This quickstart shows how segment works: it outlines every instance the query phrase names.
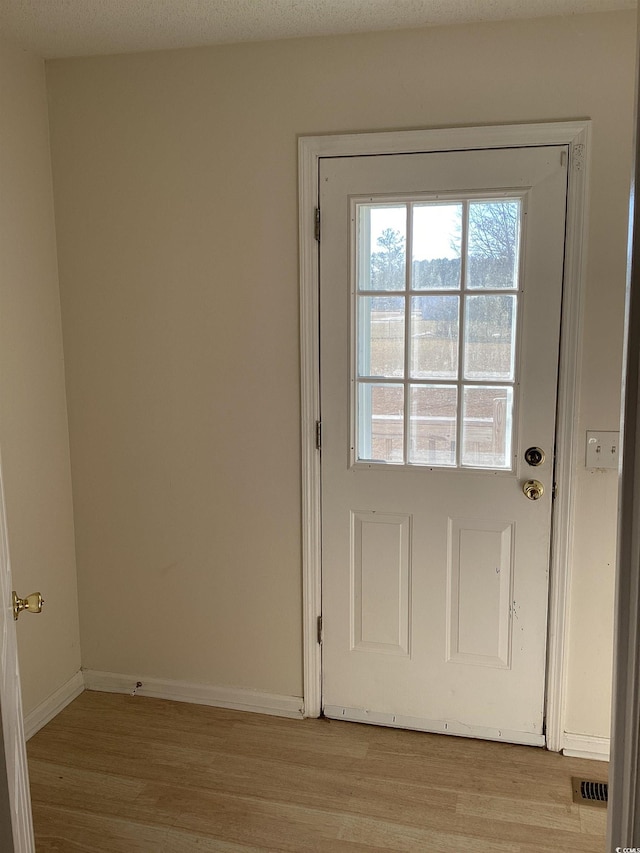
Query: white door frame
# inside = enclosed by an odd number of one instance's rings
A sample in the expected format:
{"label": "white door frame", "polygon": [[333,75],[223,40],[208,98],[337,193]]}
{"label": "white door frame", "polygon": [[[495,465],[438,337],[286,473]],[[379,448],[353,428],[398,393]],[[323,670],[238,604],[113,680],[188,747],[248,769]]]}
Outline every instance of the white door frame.
{"label": "white door frame", "polygon": [[299,201],[302,484],[304,715],[317,718],[321,711],[321,647],[318,641],[318,618],[321,614],[321,541],[320,456],[316,446],[317,426],[320,416],[319,331],[319,272],[315,214],[319,196],[319,159],[329,157],[555,145],[569,145],[569,174],[556,436],[556,476],[557,494],[553,509],[547,664],[546,731],[547,748],[556,752],[563,748],[568,623],[574,505],[573,481],[581,444],[575,431],[580,375],[580,349],[582,326],[590,124],[588,120],[567,122],[305,137],[299,138]]}
{"label": "white door frame", "polygon": [[607,850],[640,847],[640,646],[640,341],[640,87],[640,57],[637,56],[634,155],[631,190],[628,253],[621,429],[623,455],[618,508],[618,542],[615,609],[612,729]]}

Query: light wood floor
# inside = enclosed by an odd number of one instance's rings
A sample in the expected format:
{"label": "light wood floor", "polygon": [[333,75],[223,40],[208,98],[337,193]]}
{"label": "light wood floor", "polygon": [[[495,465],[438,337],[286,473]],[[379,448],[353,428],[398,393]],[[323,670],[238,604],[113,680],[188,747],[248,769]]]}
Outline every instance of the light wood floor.
{"label": "light wood floor", "polygon": [[539,749],[322,720],[291,720],[138,697],[85,692],[28,743],[37,851],[121,853],[253,853],[260,851],[336,853],[400,853],[547,853],[604,851],[605,810],[572,804],[570,776],[584,774],[587,778],[606,779],[606,764],[569,759]]}

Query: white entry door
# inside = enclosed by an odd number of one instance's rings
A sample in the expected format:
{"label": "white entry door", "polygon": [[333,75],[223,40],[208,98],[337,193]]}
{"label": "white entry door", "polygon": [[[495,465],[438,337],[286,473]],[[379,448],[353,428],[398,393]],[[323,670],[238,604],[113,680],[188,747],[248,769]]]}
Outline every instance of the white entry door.
{"label": "white entry door", "polygon": [[321,308],[323,711],[329,717],[543,745],[547,610],[557,382],[567,187],[567,146],[537,147],[321,159],[319,176],[322,237],[320,246]]}
{"label": "white entry door", "polygon": [[[12,585],[2,475],[0,468],[0,707],[2,727],[0,734],[0,773],[4,773],[6,768],[13,842],[12,853],[31,853],[35,850],[33,834],[26,751],[24,735],[20,679],[17,652],[16,625],[13,616]],[[5,811],[4,802],[0,808],[0,820],[4,819]],[[2,826],[0,830],[0,839],[6,836],[6,827]],[[2,761],[2,734],[4,738],[4,765]],[[6,787],[0,784],[0,796]]]}

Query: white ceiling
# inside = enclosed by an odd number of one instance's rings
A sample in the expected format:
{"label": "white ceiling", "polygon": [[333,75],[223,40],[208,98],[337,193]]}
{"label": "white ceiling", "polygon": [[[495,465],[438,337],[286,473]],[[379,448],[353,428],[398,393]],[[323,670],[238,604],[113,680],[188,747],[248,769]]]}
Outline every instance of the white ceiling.
{"label": "white ceiling", "polygon": [[267,40],[305,36],[374,31],[447,24],[538,17],[635,8],[637,0],[0,0],[0,34],[47,58],[132,52],[234,42]]}

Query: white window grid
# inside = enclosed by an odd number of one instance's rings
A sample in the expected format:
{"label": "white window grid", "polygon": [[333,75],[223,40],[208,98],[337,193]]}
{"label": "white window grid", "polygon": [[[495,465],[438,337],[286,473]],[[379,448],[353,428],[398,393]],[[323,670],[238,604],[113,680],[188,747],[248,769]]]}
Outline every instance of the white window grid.
{"label": "white window grid", "polygon": [[[390,466],[416,469],[473,470],[510,472],[514,470],[518,403],[520,332],[522,314],[524,239],[526,219],[526,194],[520,190],[491,192],[401,196],[352,199],[351,270],[352,287],[351,388],[351,434],[350,465],[359,467]],[[511,288],[469,288],[467,279],[469,212],[471,202],[512,201],[520,201],[520,209],[515,286]],[[465,313],[467,297],[480,295],[511,295],[515,297],[515,330],[512,348],[513,372],[511,380],[465,379]],[[462,215],[459,288],[413,288],[413,207],[426,203],[435,204],[462,204]],[[457,372],[456,378],[420,378],[411,376],[411,298],[430,295],[459,297]],[[406,206],[405,247],[405,280],[403,289],[382,290],[360,288],[362,255],[359,249],[363,236],[360,232],[359,208],[401,207]],[[358,370],[359,300],[365,297],[404,297],[404,352],[402,376],[360,376]],[[455,387],[457,392],[456,411],[455,461],[452,465],[410,460],[411,387]],[[511,389],[511,416],[509,420],[509,433],[506,437],[505,466],[470,464],[463,462],[464,390],[474,388]],[[360,412],[360,389],[362,385],[403,387],[402,439],[403,457],[401,462],[375,459],[362,453],[362,415],[371,419],[371,412]],[[363,260],[370,263],[370,253]]]}

